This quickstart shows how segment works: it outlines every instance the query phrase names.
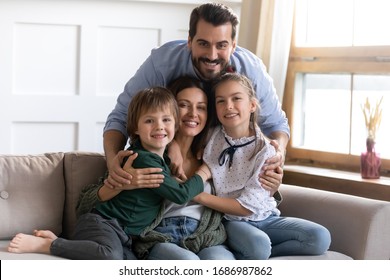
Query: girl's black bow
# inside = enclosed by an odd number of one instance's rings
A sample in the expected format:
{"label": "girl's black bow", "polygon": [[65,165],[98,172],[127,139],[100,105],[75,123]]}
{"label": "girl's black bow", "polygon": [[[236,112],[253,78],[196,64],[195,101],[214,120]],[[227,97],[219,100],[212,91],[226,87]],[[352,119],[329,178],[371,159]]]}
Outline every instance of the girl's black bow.
{"label": "girl's black bow", "polygon": [[254,139],[246,143],[238,145],[231,145],[227,138],[225,136],[225,140],[229,145],[229,147],[223,150],[220,155],[218,161],[219,161],[219,165],[222,166],[226,161],[226,156],[228,156],[229,160],[229,169],[233,168],[232,167],[233,160],[233,156],[237,148],[239,148],[250,144],[256,140]]}

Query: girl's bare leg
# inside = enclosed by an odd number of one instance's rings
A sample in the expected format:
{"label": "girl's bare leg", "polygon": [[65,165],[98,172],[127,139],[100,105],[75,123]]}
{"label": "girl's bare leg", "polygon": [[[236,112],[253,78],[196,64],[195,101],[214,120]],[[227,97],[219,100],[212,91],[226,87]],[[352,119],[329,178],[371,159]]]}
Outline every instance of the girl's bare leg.
{"label": "girl's bare leg", "polygon": [[25,234],[21,233],[17,234],[11,241],[8,248],[8,251],[14,253],[41,253],[50,254],[50,249],[51,243],[58,237],[50,231],[46,230],[40,230],[38,231],[34,231],[34,235]]}

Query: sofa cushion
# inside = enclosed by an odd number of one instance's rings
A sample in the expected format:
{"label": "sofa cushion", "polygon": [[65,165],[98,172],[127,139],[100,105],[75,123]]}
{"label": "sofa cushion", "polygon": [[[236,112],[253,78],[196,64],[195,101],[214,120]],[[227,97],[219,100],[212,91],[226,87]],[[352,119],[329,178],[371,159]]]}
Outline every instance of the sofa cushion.
{"label": "sofa cushion", "polygon": [[65,198],[65,186],[63,174],[63,153],[48,153],[40,155],[0,155],[0,215],[1,219],[0,228],[0,239],[10,239],[18,232],[31,233],[35,229],[49,229],[58,235],[62,230],[62,226],[63,210]]}
{"label": "sofa cushion", "polygon": [[63,258],[52,255],[40,253],[26,253],[20,254],[12,253],[8,252],[8,247],[10,240],[0,240],[0,260],[65,260],[67,259]]}
{"label": "sofa cushion", "polygon": [[295,255],[285,256],[273,257],[269,259],[271,260],[353,260],[351,257],[341,253],[333,251],[328,250],[328,251],[321,255]]}
{"label": "sofa cushion", "polygon": [[83,188],[89,184],[96,183],[98,182],[99,177],[103,176],[106,171],[106,162],[103,154],[90,152],[69,152],[71,153],[66,153],[64,158],[66,190],[63,231],[63,237],[69,238],[74,228],[76,221],[76,208],[80,193]]}
{"label": "sofa cushion", "polygon": [[331,232],[332,238],[330,249],[344,254],[356,259],[384,259],[389,260],[390,256],[390,203],[386,201],[371,199],[309,188],[282,184],[279,189],[283,196],[283,201],[280,206],[282,215],[291,216],[307,219],[323,225]]}

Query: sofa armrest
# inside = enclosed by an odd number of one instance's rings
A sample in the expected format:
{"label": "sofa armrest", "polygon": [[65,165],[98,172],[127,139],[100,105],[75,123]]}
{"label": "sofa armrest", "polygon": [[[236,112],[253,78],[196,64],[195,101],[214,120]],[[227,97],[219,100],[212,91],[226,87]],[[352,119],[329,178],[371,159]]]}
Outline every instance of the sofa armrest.
{"label": "sofa armrest", "polygon": [[104,176],[106,169],[106,161],[104,155],[100,153],[88,152],[84,152],[71,152],[65,153],[64,160],[64,173],[66,188],[63,227],[63,237],[69,238],[73,230],[76,223],[76,208],[82,189],[88,185],[97,183],[100,177]]}
{"label": "sofa armrest", "polygon": [[283,200],[279,207],[283,216],[292,216],[307,219],[318,223],[328,228],[332,236],[332,241],[330,250],[339,252],[350,256],[354,259],[390,259],[390,202],[370,199],[349,195],[289,185],[282,185],[280,188]]}

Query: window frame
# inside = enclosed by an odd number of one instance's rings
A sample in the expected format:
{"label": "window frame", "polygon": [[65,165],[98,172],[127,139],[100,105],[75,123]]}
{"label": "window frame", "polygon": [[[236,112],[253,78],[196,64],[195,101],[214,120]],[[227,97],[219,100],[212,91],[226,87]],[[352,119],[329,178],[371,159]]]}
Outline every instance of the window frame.
{"label": "window frame", "polygon": [[[340,47],[301,47],[295,46],[294,33],[295,26],[293,26],[292,38],[291,43],[289,59],[287,70],[285,90],[282,105],[290,124],[291,134],[290,140],[287,147],[286,163],[291,163],[330,168],[334,169],[358,172],[360,171],[360,156],[356,155],[327,152],[307,149],[299,147],[294,147],[293,139],[294,127],[294,103],[296,100],[294,96],[295,83],[297,74],[307,73],[318,74],[386,74],[390,75],[390,46],[362,46]],[[381,174],[385,175],[390,173],[390,160],[386,159],[382,159]],[[337,135],[332,138],[337,142]]]}

